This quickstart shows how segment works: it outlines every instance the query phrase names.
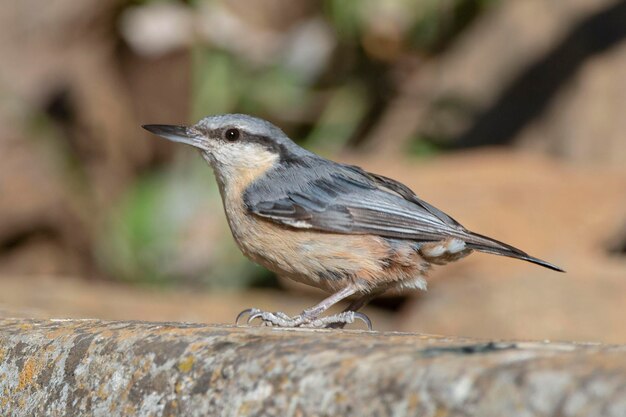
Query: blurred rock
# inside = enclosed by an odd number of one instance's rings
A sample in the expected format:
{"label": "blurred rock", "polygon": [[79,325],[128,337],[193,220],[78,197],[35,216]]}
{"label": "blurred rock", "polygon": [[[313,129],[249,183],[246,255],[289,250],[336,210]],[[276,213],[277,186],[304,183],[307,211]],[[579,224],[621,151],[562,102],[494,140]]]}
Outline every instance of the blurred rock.
{"label": "blurred rock", "polygon": [[109,32],[115,28],[115,13],[120,1],[114,0],[81,2],[79,7],[75,2],[63,0],[43,4],[36,1],[10,2],[3,4],[0,25],[0,48],[4,58],[0,64],[0,80],[6,96],[20,102],[28,111],[30,117],[47,116],[61,135],[57,138],[59,144],[85,173],[96,204],[105,206],[125,187],[137,166],[144,164],[149,157],[149,142],[137,137],[140,131],[131,101],[116,59],[116,38]]}
{"label": "blurred rock", "polygon": [[[199,291],[134,287],[118,283],[99,281],[88,282],[67,277],[42,275],[27,277],[16,275],[7,275],[0,278],[0,317],[47,318],[93,318],[112,320],[168,321],[210,323],[232,323],[239,312],[252,306],[270,311],[281,311],[294,315],[319,302],[321,298],[294,294],[286,295],[283,291],[269,290],[258,290],[243,292],[199,292]],[[373,308],[364,310],[372,320],[377,330],[387,330],[392,329],[390,313]],[[332,310],[339,311],[339,307]]]}
{"label": "blurred rock", "polygon": [[[153,61],[150,67],[129,56],[123,63],[115,33],[116,15],[120,2],[116,0],[75,2],[63,0],[44,3],[34,1],[4,2],[0,14],[0,87],[3,93],[0,108],[0,153],[2,157],[0,191],[5,198],[0,199],[0,258],[3,272],[38,273],[42,272],[78,274],[90,276],[95,274],[91,241],[104,219],[108,208],[113,205],[134,179],[138,170],[150,161],[158,144],[141,130],[138,115],[151,119],[151,114],[168,114],[161,110],[165,105],[176,107],[170,113],[183,112],[186,119],[188,107],[188,76],[182,77],[175,83],[162,81],[177,73],[170,70],[154,75],[162,68]],[[188,69],[179,59],[175,64]],[[127,81],[135,83],[132,89],[128,88]]]}
{"label": "blurred rock", "polygon": [[[602,22],[594,17],[596,13],[613,10],[613,19],[608,12],[603,18],[612,20],[605,24],[619,25],[624,3],[616,0],[555,2],[529,0],[501,2],[476,20],[447,51],[413,68],[413,75],[399,84],[397,95],[367,138],[372,153],[385,152],[392,155],[402,151],[410,140],[421,137],[445,141],[460,137],[471,142],[463,145],[474,146],[481,141],[488,144],[517,141],[568,159],[618,164],[625,159],[626,143],[623,139],[624,121],[619,113],[626,102],[626,78],[620,75],[626,73],[625,46],[620,46],[593,57],[602,48],[608,48],[613,40],[611,36],[619,37],[619,31],[612,26],[602,33]],[[464,137],[482,115],[490,110],[503,112],[483,122],[488,125],[469,133],[471,138]],[[520,130],[542,110],[547,101],[547,110],[529,128]],[[508,123],[511,134],[507,136],[495,125]],[[527,120],[517,120],[523,112],[533,113]],[[546,91],[559,88],[556,98]],[[532,66],[545,60],[539,70]],[[521,123],[521,127],[510,127],[511,123]],[[596,19],[586,27],[587,19]],[[506,91],[512,84],[516,91]],[[510,97],[501,97],[508,92]],[[517,78],[527,76],[521,81]]]}
{"label": "blurred rock", "polygon": [[623,343],[626,339],[624,324],[626,297],[626,285],[624,281],[626,262],[609,259],[603,262],[589,260],[586,265],[566,263],[567,274],[559,274],[548,271],[528,271],[528,267],[518,266],[517,272],[511,267],[500,267],[500,261],[489,266],[490,260],[484,259],[480,265],[459,266],[447,271],[436,272],[429,291],[408,304],[396,322],[397,328],[408,331],[417,330],[442,334],[488,337],[542,340],[569,340],[589,342]]}
{"label": "blurred rock", "polygon": [[73,192],[72,183],[68,183],[62,168],[62,156],[46,143],[28,137],[16,128],[14,121],[24,116],[19,110],[6,108],[0,114],[0,153],[2,160],[0,169],[0,273],[30,272],[35,273],[55,273],[62,272],[76,274],[89,272],[88,259],[85,253],[85,244],[88,234],[87,226],[82,222]]}
{"label": "blurred rock", "polygon": [[541,117],[520,133],[516,139],[521,145],[555,155],[572,161],[618,167],[623,167],[626,163],[626,120],[624,116],[626,105],[626,42],[622,42],[619,47],[591,59],[576,74],[565,89],[558,94]]}
{"label": "blurred rock", "polygon": [[158,139],[139,127],[143,124],[160,123],[183,124],[189,122],[192,105],[192,73],[191,52],[184,50],[180,50],[172,53],[151,57],[143,57],[135,54],[130,51],[125,51],[120,59],[126,88],[124,92],[132,102],[134,122],[132,135],[124,139],[130,144],[141,142],[146,144],[150,150],[145,160],[141,160],[140,166],[148,162],[170,160],[179,148],[167,141]]}
{"label": "blurred rock", "polygon": [[[0,276],[28,273],[29,274],[50,274],[67,273],[88,275],[91,266],[86,264],[85,260],[75,248],[67,245],[64,241],[53,235],[47,236],[44,231],[40,230],[33,235],[20,235],[18,239],[24,239],[16,242],[15,247],[4,247],[0,259]],[[18,229],[17,233],[25,233]],[[56,222],[53,226],[59,226]]]}
{"label": "blurred rock", "polygon": [[[625,342],[626,292],[626,255],[610,253],[617,239],[615,235],[626,223],[626,171],[616,172],[609,169],[574,167],[538,155],[492,151],[451,155],[423,163],[419,166],[399,163],[391,167],[380,160],[358,161],[368,169],[404,181],[422,198],[451,215],[469,229],[506,242],[567,269],[567,274],[561,274],[521,261],[484,254],[475,254],[461,261],[432,271],[429,291],[417,295],[397,321],[397,329],[480,337]],[[620,240],[626,242],[626,233]]]}

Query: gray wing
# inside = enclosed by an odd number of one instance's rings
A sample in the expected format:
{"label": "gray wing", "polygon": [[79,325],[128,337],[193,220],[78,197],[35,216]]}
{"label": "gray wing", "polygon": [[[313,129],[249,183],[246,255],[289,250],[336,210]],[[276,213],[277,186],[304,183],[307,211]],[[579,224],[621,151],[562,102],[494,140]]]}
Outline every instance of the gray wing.
{"label": "gray wing", "polygon": [[436,241],[451,237],[458,238],[466,242],[468,248],[484,252],[521,259],[558,271],[564,272],[561,268],[537,258],[503,242],[469,231],[448,215],[420,199],[406,186],[393,180],[379,175],[368,173],[357,167],[337,164],[317,158],[312,165],[299,161],[286,169],[277,169],[254,183],[244,194],[244,203],[253,214],[280,224],[296,228],[338,233],[367,234],[418,241]]}
{"label": "gray wing", "polygon": [[287,170],[277,170],[250,187],[244,195],[244,201],[249,211],[256,215],[280,224],[296,228],[317,230],[326,232],[360,234],[372,234],[386,237],[409,239],[419,241],[435,241],[447,237],[467,238],[468,233],[461,225],[449,216],[420,199],[407,187],[386,177],[368,173],[357,167],[337,164],[321,164],[317,161],[316,168],[302,167],[291,167]]}

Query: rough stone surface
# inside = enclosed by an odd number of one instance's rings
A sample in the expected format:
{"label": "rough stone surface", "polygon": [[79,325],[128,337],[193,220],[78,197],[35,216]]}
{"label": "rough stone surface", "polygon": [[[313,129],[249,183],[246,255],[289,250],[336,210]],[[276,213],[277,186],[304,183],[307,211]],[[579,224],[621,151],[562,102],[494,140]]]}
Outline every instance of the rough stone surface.
{"label": "rough stone surface", "polygon": [[488,342],[413,334],[340,331],[284,330],[265,328],[240,328],[177,323],[103,322],[95,320],[52,320],[48,321],[5,319],[0,321],[0,415],[24,416],[43,415],[241,416],[496,416],[622,416],[626,414],[626,347],[524,342]]}

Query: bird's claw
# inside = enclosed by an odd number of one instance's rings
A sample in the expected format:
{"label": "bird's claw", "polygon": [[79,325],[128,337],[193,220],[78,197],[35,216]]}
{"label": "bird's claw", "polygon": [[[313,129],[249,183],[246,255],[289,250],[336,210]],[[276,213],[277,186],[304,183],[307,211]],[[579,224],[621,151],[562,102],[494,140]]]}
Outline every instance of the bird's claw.
{"label": "bird's claw", "polygon": [[346,311],[335,315],[324,317],[317,320],[321,322],[321,327],[332,328],[343,328],[346,324],[350,324],[354,323],[357,319],[363,321],[366,325],[368,330],[372,332],[372,322],[366,314],[360,312],[350,311]]}
{"label": "bird's claw", "polygon": [[347,324],[351,324],[357,319],[363,321],[367,326],[368,330],[372,331],[372,323],[368,316],[361,312],[348,311],[329,316],[317,318],[315,317],[308,317],[304,314],[292,317],[282,312],[268,312],[253,308],[249,308],[239,313],[236,318],[236,325],[239,325],[239,321],[248,314],[247,325],[257,319],[261,319],[262,323],[267,326],[286,327],[326,328],[342,328]]}
{"label": "bird's claw", "polygon": [[354,312],[354,318],[362,321],[367,325],[368,331],[372,331],[373,330],[373,326],[371,321],[369,317],[366,314],[358,312]]}
{"label": "bird's claw", "polygon": [[251,313],[246,323],[249,324],[256,319],[260,318],[265,325],[274,325],[284,327],[295,327],[285,323],[287,323],[294,320],[284,313],[280,312],[266,312],[258,310],[257,312]]}
{"label": "bird's claw", "polygon": [[[251,316],[257,313],[259,310],[255,308],[249,308],[242,311],[238,314],[236,318],[235,325],[239,325],[239,322],[241,318],[247,314],[250,314]],[[250,321],[249,319],[248,322]]]}
{"label": "bird's claw", "polygon": [[248,315],[248,319],[246,320],[246,324],[249,324],[259,317],[265,325],[273,325],[283,327],[296,327],[299,323],[298,316],[293,318],[282,312],[268,312],[255,308],[250,308],[242,311],[237,315],[235,324],[239,326],[239,322],[244,316]]}
{"label": "bird's claw", "polygon": [[256,319],[256,318],[261,317],[263,312],[255,312],[257,313],[250,314],[250,315],[246,323],[247,324],[249,324]]}

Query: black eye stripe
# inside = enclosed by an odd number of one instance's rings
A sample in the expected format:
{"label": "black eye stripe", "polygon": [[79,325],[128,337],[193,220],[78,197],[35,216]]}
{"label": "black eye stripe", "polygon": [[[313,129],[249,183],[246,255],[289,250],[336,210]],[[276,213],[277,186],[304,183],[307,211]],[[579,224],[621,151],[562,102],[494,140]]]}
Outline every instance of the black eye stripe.
{"label": "black eye stripe", "polygon": [[283,144],[267,136],[250,132],[233,127],[227,127],[212,131],[208,130],[206,131],[208,135],[219,135],[225,140],[230,142],[239,141],[259,145],[270,151],[280,154],[281,156],[290,154]]}

